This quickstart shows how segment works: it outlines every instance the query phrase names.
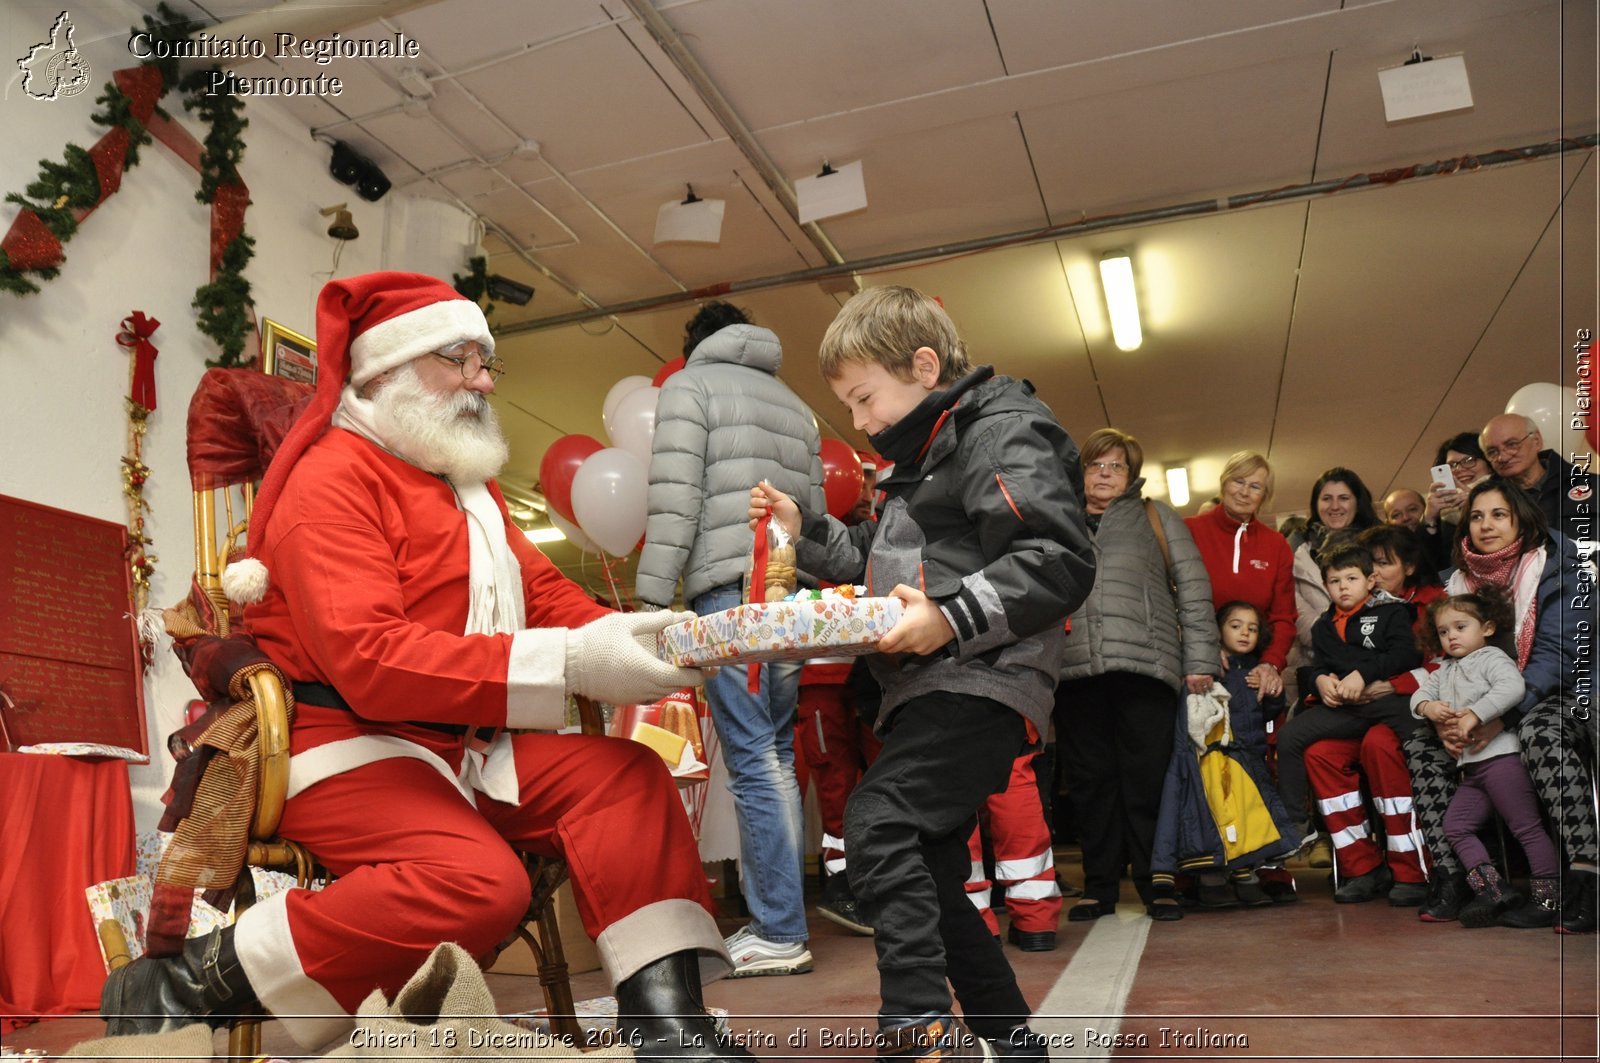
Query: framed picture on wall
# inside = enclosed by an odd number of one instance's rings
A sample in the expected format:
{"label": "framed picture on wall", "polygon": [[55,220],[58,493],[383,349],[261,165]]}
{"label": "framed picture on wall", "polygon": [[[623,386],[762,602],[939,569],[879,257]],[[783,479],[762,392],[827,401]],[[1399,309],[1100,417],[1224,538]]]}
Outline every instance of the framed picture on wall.
{"label": "framed picture on wall", "polygon": [[315,385],[318,367],[315,341],[268,319],[262,319],[261,346],[264,372]]}

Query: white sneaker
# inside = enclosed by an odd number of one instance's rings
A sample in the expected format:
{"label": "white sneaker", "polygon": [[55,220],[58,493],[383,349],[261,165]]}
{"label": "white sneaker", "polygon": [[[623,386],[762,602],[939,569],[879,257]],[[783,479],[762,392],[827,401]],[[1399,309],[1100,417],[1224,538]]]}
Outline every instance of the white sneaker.
{"label": "white sneaker", "polygon": [[771,942],[756,935],[746,926],[724,940],[735,967],[728,977],[733,978],[807,973],[813,969],[813,957],[804,942],[784,943]]}

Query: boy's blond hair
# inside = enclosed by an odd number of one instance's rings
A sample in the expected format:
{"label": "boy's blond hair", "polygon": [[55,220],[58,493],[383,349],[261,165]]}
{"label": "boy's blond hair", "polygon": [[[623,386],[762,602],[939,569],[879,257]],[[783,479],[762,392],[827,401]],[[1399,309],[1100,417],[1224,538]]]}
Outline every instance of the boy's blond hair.
{"label": "boy's blond hair", "polygon": [[971,372],[965,346],[948,314],[934,299],[914,289],[901,286],[886,286],[866,289],[849,300],[825,332],[819,352],[819,368],[826,381],[837,379],[847,363],[878,364],[901,381],[913,379],[913,352],[924,346],[938,353],[940,370],[938,384],[949,385]]}

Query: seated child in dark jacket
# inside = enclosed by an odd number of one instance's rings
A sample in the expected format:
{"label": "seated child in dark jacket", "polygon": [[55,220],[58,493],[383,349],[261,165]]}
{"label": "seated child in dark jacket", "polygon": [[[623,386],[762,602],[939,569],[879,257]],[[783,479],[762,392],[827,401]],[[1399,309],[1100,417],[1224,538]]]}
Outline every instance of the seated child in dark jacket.
{"label": "seated child in dark jacket", "polygon": [[1375,587],[1372,558],[1365,546],[1351,545],[1336,549],[1322,559],[1321,569],[1332,603],[1312,628],[1314,693],[1289,721],[1278,738],[1278,788],[1290,815],[1296,819],[1304,845],[1314,840],[1308,809],[1308,786],[1303,754],[1310,744],[1325,738],[1358,738],[1376,724],[1388,724],[1402,739],[1418,726],[1407,699],[1393,694],[1364,701],[1364,690],[1370,680],[1383,679],[1419,666],[1422,657],[1414,635],[1412,606]]}
{"label": "seated child in dark jacket", "polygon": [[1286,706],[1282,692],[1260,700],[1256,689],[1246,682],[1247,675],[1259,662],[1271,633],[1259,609],[1247,602],[1231,601],[1216,611],[1226,667],[1221,681],[1230,694],[1229,713],[1234,743],[1265,759],[1268,751],[1268,737],[1275,722]]}

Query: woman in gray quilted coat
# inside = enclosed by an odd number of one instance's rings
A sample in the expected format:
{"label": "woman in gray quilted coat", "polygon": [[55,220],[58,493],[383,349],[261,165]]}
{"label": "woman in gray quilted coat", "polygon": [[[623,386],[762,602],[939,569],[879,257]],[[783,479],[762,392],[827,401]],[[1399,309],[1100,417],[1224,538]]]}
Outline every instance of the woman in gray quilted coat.
{"label": "woman in gray quilted coat", "polygon": [[1131,867],[1134,883],[1147,908],[1157,901],[1151,886],[1151,858],[1164,780],[1182,695],[1207,691],[1220,671],[1220,651],[1209,580],[1198,550],[1182,518],[1166,504],[1142,499],[1142,448],[1133,436],[1107,427],[1090,435],[1081,449],[1086,511],[1097,560],[1096,580],[1088,598],[1070,620],[1054,718],[1082,850],[1085,894],[1067,915],[1070,921],[1091,920],[1114,912],[1124,867]]}

